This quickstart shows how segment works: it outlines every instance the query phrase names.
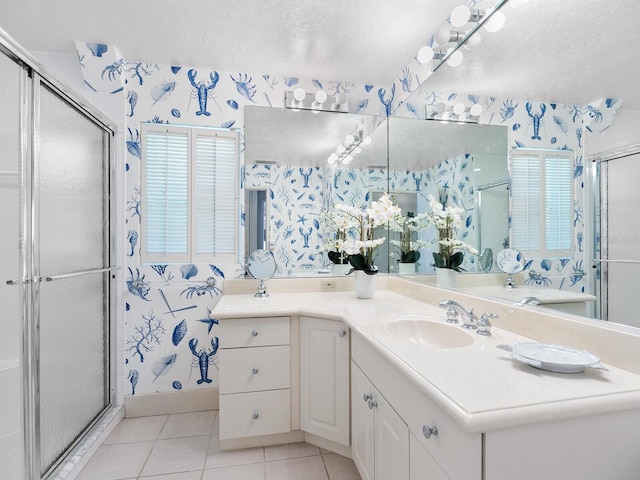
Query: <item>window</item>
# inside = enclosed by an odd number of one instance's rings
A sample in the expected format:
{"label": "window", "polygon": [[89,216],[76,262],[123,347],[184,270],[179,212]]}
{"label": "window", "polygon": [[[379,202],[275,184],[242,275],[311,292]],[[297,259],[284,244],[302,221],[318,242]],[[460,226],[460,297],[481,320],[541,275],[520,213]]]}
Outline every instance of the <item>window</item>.
{"label": "window", "polygon": [[141,242],[142,262],[147,263],[209,263],[213,261],[237,263],[237,174],[238,140],[237,133],[227,130],[160,125],[156,124],[142,124],[142,167],[141,211],[142,215]]}
{"label": "window", "polygon": [[511,241],[513,248],[527,253],[529,257],[559,258],[572,256],[573,226],[572,222],[573,204],[573,152],[562,150],[545,151],[541,150],[519,150],[510,157],[511,177]]}

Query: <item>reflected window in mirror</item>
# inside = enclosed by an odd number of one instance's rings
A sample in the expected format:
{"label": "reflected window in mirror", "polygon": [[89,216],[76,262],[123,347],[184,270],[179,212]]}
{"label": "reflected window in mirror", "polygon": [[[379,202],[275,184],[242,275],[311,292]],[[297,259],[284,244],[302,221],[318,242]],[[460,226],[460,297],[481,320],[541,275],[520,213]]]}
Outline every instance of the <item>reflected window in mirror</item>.
{"label": "reflected window in mirror", "polygon": [[243,217],[245,229],[245,253],[244,258],[248,258],[250,254],[256,250],[269,250],[268,230],[269,208],[269,194],[267,189],[245,189],[245,194],[244,213]]}
{"label": "reflected window in mirror", "polygon": [[511,246],[523,252],[527,257],[564,258],[572,256],[573,222],[573,174],[574,152],[565,150],[530,150],[518,149],[510,155],[511,179]]}

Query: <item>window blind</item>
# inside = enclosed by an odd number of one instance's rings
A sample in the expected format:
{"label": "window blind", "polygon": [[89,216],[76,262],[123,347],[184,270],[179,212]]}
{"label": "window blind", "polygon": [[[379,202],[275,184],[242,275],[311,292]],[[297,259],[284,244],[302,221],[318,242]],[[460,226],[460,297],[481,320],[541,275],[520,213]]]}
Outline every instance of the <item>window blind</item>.
{"label": "window blind", "polygon": [[142,223],[142,260],[146,263],[203,263],[215,261],[236,262],[236,243],[237,165],[237,137],[235,132],[201,128],[191,128],[144,124],[142,131],[142,203],[141,207]]}

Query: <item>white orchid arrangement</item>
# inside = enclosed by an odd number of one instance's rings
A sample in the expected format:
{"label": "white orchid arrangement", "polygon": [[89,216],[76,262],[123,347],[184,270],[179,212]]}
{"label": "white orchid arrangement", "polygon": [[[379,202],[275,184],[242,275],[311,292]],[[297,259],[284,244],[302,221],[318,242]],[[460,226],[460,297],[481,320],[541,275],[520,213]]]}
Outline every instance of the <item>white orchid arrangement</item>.
{"label": "white orchid arrangement", "polygon": [[426,240],[414,239],[415,234],[427,227],[430,223],[430,214],[426,213],[415,215],[411,212],[407,212],[407,216],[397,215],[389,224],[391,230],[399,234],[399,240],[391,239],[390,243],[400,249],[400,262],[405,263],[416,263],[420,257],[420,249],[428,245],[432,242]]}
{"label": "white orchid arrangement", "polygon": [[[344,204],[336,204],[331,212],[326,213],[331,217],[332,222],[344,232],[344,238],[340,238],[337,233],[334,241],[329,242],[330,247],[339,252],[344,252],[348,257],[349,262],[354,270],[361,270],[370,275],[377,273],[378,269],[373,262],[373,252],[386,241],[385,237],[374,239],[374,229],[389,222],[395,217],[400,215],[400,208],[394,204],[390,194],[385,194],[377,201],[372,202],[369,208],[363,210]],[[335,232],[341,232],[337,228]]]}
{"label": "white orchid arrangement", "polygon": [[432,212],[428,214],[430,219],[439,231],[439,252],[433,252],[435,266],[439,268],[449,268],[458,271],[462,271],[461,265],[464,258],[464,251],[474,255],[478,254],[478,250],[462,241],[454,238],[454,232],[456,228],[461,228],[463,224],[462,215],[465,210],[459,207],[447,206],[446,208],[431,195],[427,197]]}

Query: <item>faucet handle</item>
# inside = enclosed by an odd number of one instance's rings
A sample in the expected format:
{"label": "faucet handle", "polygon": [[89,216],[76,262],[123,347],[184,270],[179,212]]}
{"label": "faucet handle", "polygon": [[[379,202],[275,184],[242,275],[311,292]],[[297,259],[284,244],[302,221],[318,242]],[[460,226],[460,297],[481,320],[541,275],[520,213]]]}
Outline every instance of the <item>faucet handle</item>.
{"label": "faucet handle", "polygon": [[483,313],[477,323],[477,332],[478,334],[487,336],[491,335],[491,330],[492,324],[490,318],[494,320],[498,318],[498,315],[491,313]]}
{"label": "faucet handle", "polygon": [[459,322],[458,318],[459,316],[457,311],[451,306],[447,309],[446,316],[446,322],[449,323],[457,323]]}

